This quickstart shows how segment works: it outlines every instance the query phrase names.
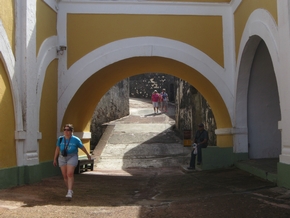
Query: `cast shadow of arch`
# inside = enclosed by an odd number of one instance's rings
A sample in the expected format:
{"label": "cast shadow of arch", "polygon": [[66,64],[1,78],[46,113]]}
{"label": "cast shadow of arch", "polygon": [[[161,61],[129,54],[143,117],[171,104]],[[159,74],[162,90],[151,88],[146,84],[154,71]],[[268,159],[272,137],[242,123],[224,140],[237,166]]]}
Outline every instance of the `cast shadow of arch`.
{"label": "cast shadow of arch", "polygon": [[[60,209],[50,211],[50,216],[57,212],[60,213],[66,211],[60,208],[71,207],[80,207],[87,211],[89,208],[98,207],[90,211],[95,211],[95,216],[107,215],[111,213],[110,209],[104,209],[106,206],[118,212],[118,207],[123,207],[132,206],[135,211],[135,217],[144,217],[148,211],[145,201],[152,205],[156,205],[156,210],[163,212],[163,207],[158,206],[163,205],[166,200],[157,200],[153,198],[161,193],[155,188],[156,178],[162,175],[166,175],[160,179],[167,181],[170,177],[170,184],[179,180],[188,181],[187,177],[183,177],[183,174],[177,166],[179,164],[180,158],[184,158],[188,152],[188,148],[183,148],[182,141],[174,132],[174,128],[170,127],[159,133],[154,134],[154,136],[140,133],[139,137],[149,138],[148,139],[126,152],[124,154],[122,169],[128,173],[124,174],[107,173],[103,175],[89,172],[75,175],[74,194],[72,201],[67,201],[65,197],[66,189],[61,176],[44,179],[40,183],[28,185],[0,191],[0,200],[15,203],[14,207],[25,208],[32,208],[37,207],[41,212],[41,207],[59,206]],[[137,161],[137,167],[125,167],[132,165],[132,161]],[[127,142],[134,142],[134,136],[131,138],[126,138]],[[172,168],[163,169],[163,167],[168,165],[170,161]],[[146,169],[141,166],[146,165]],[[185,186],[183,192],[186,193]],[[68,210],[65,215],[69,214]],[[118,140],[117,136],[114,140]]]}
{"label": "cast shadow of arch", "polygon": [[[134,168],[151,168],[149,167],[157,168],[174,167],[178,167],[183,164],[188,158],[190,151],[188,148],[184,147],[181,140],[174,131],[173,126],[159,133],[150,132],[146,133],[134,133],[131,138],[126,138],[126,142],[128,143],[127,151],[123,155],[122,171],[123,170],[133,175],[135,172]],[[135,141],[140,141],[140,137],[144,142],[136,146]]]}

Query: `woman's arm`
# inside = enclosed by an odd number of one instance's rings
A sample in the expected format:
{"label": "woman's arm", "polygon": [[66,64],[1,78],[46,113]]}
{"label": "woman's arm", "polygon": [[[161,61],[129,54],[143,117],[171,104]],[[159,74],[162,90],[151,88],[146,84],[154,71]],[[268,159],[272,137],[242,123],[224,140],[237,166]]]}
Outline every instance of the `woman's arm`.
{"label": "woman's arm", "polygon": [[88,159],[91,160],[91,156],[87,151],[85,147],[86,146],[84,146],[80,148],[87,156]]}
{"label": "woman's arm", "polygon": [[57,159],[59,155],[60,150],[59,146],[56,146],[54,157],[53,164],[55,166],[57,166]]}

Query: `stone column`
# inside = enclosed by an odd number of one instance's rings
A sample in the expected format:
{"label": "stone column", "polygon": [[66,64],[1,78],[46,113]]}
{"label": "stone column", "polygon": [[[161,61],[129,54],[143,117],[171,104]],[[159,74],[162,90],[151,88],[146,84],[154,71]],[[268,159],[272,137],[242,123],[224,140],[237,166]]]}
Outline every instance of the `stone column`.
{"label": "stone column", "polygon": [[23,125],[22,129],[18,127],[15,134],[17,151],[17,162],[18,166],[29,165],[35,165],[39,163],[38,146],[38,141],[41,137],[41,135],[38,131],[38,119],[36,111],[38,110],[36,102],[37,97],[36,96],[37,70],[36,59],[36,0],[15,0],[16,12],[16,75],[19,86],[20,99],[22,110]]}
{"label": "stone column", "polygon": [[289,0],[277,0],[278,8],[278,17],[279,45],[280,70],[281,77],[280,82],[281,81],[279,90],[283,90],[283,92],[279,93],[280,97],[281,115],[282,119],[278,125],[282,132],[282,153],[280,156],[280,163],[290,164],[290,136],[289,132],[290,126],[290,98],[289,94],[290,74],[290,61],[289,63],[290,57],[290,18],[289,14],[290,2]]}
{"label": "stone column", "polygon": [[[247,128],[220,128],[215,130],[215,135],[216,133],[217,137],[233,137],[233,145],[235,145],[233,148],[233,152],[236,153],[248,153],[248,147],[244,146],[239,146],[239,144],[241,144],[243,145],[248,143],[248,135]],[[227,145],[225,144],[220,146],[221,147],[232,147],[232,144]]]}

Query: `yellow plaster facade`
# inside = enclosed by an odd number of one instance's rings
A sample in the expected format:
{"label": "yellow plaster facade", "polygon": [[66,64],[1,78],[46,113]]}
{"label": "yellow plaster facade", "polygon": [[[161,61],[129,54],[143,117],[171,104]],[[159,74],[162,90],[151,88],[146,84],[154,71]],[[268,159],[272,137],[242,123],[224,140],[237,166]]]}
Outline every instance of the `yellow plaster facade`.
{"label": "yellow plaster facade", "polygon": [[242,35],[246,24],[249,17],[254,10],[259,9],[263,9],[267,11],[271,14],[273,18],[276,22],[278,24],[277,0],[263,1],[243,0],[240,6],[239,6],[234,14],[235,24],[235,32],[236,52],[236,57],[238,57],[239,47]]}
{"label": "yellow plaster facade", "polygon": [[54,60],[48,67],[46,74],[45,81],[43,85],[43,90],[41,99],[40,114],[40,130],[42,134],[42,138],[39,143],[39,156],[40,162],[47,161],[51,160],[54,154],[56,143],[56,137],[57,115],[57,87],[58,75],[57,71],[58,65],[58,61]]}
{"label": "yellow plaster facade", "polygon": [[0,58],[0,116],[0,144],[0,169],[10,167],[16,166],[16,157],[15,140],[14,136],[15,128],[14,109],[12,96],[10,83],[3,63]]}
{"label": "yellow plaster facade", "polygon": [[[42,162],[49,161],[53,157],[56,144],[57,108],[57,99],[58,77],[58,63],[57,58],[51,62],[46,70],[45,75],[42,91],[41,97],[39,117],[39,127],[42,137],[39,141],[39,161]],[[36,31],[36,49],[38,54],[40,48],[44,41],[50,37],[57,35],[57,13],[43,1],[37,1],[36,8]]]}
{"label": "yellow plaster facade", "polygon": [[186,43],[202,51],[208,55],[219,64],[222,66],[224,65],[223,44],[223,35],[222,18],[219,16],[187,16],[153,15],[115,15],[111,14],[107,15],[97,14],[99,15],[83,14],[68,14],[67,31],[68,41],[67,39],[68,53],[67,67],[69,67],[82,57],[93,50],[98,48],[108,43],[127,38],[147,36],[153,36],[166,38]]}
{"label": "yellow plaster facade", "polygon": [[51,36],[57,35],[56,26],[57,28],[57,13],[50,8],[47,4],[42,1],[37,1],[37,14],[36,12],[37,20],[36,26],[37,32],[37,42],[36,40],[37,47],[37,51],[39,51],[39,49],[44,40]]}
{"label": "yellow plaster facade", "polygon": [[14,15],[15,7],[14,0],[0,0],[0,18],[2,22],[8,37],[10,43],[10,47],[14,49],[13,50],[14,52],[15,44],[15,13]]}
{"label": "yellow plaster facade", "polygon": [[[247,125],[239,125],[235,123],[239,118],[234,108],[242,105],[235,102],[236,80],[238,74],[234,56],[242,52],[244,48],[239,47],[245,30],[245,26],[252,13],[257,9],[264,9],[268,17],[263,22],[267,30],[272,33],[268,43],[270,52],[273,63],[276,71],[283,69],[283,73],[275,72],[283,105],[282,119],[288,109],[288,95],[282,92],[288,85],[282,84],[288,81],[289,57],[287,43],[290,38],[283,33],[289,33],[284,25],[279,26],[278,18],[289,24],[285,17],[289,15],[284,6],[289,6],[289,1],[279,0],[248,0],[236,1],[226,0],[142,1],[141,8],[138,1],[115,1],[110,3],[103,1],[101,7],[97,1],[87,1],[85,7],[77,7],[82,2],[40,0],[34,1],[30,4],[23,4],[31,10],[22,7],[22,1],[0,0],[0,18],[3,25],[0,40],[1,49],[0,70],[0,114],[5,115],[0,117],[0,170],[28,166],[32,166],[32,175],[34,169],[42,170],[43,165],[51,167],[57,136],[65,123],[73,123],[76,132],[89,132],[91,117],[96,106],[103,95],[116,83],[130,76],[151,72],[170,74],[189,82],[205,97],[213,111],[217,125],[217,146],[222,147],[232,147],[235,154],[248,154],[247,140],[248,134]],[[96,71],[74,90],[75,94],[70,96],[64,91],[71,88],[73,79],[69,73],[85,74],[87,72],[70,71],[76,65],[83,70],[85,63],[78,61],[107,44],[147,37],[158,38],[166,49],[179,52],[182,60],[158,56],[151,56],[147,53],[143,56],[134,54],[127,59],[118,52],[118,62],[112,57],[104,67],[89,69]],[[290,126],[285,119],[279,123],[283,139],[281,164],[290,165],[290,159],[287,142],[290,141],[285,131]],[[27,23],[23,24],[16,17],[16,13],[27,13]],[[208,74],[190,65],[192,61],[209,70]],[[56,54],[60,44],[68,47],[63,54]],[[35,102],[35,90],[41,91],[39,102]],[[170,6],[172,11],[164,13],[161,6]],[[82,140],[88,150],[90,140],[84,137]],[[138,10],[126,14],[128,8],[137,6]],[[31,39],[21,36],[23,27]],[[39,103],[36,116],[30,111]],[[60,100],[63,95],[67,98],[64,106]],[[284,45],[280,47],[279,39],[283,39]],[[0,171],[0,175],[6,175],[7,171]],[[158,9],[152,15],[150,9]],[[16,38],[22,41],[16,45]],[[111,4],[116,4],[116,8],[111,8]],[[268,20],[275,20],[274,25]],[[184,53],[189,60],[184,60]],[[155,47],[154,42],[148,46]],[[242,87],[241,95],[246,87]],[[17,173],[15,181],[20,177]],[[210,73],[217,74],[214,78]],[[221,80],[220,84],[214,83]],[[146,6],[146,12],[142,6]]]}

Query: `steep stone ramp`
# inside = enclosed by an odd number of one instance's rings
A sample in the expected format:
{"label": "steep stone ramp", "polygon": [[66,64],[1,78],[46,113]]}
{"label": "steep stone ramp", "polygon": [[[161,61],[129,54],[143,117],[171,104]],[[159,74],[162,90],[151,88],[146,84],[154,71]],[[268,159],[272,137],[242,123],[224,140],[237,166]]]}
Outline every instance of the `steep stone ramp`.
{"label": "steep stone ramp", "polygon": [[[96,167],[100,169],[123,169],[137,167],[159,167],[178,166],[188,159],[189,159],[190,148],[184,147],[182,141],[175,134],[173,130],[175,122],[173,118],[175,113],[173,104],[169,106],[168,113],[164,113],[154,114],[152,107],[150,102],[139,101],[138,99],[130,99],[130,115],[124,118],[108,123],[109,128],[111,132],[109,136],[107,134],[107,142],[103,147],[102,152],[97,152],[99,144],[96,147],[94,154],[99,153],[96,162]],[[104,144],[104,140],[100,141]]]}

